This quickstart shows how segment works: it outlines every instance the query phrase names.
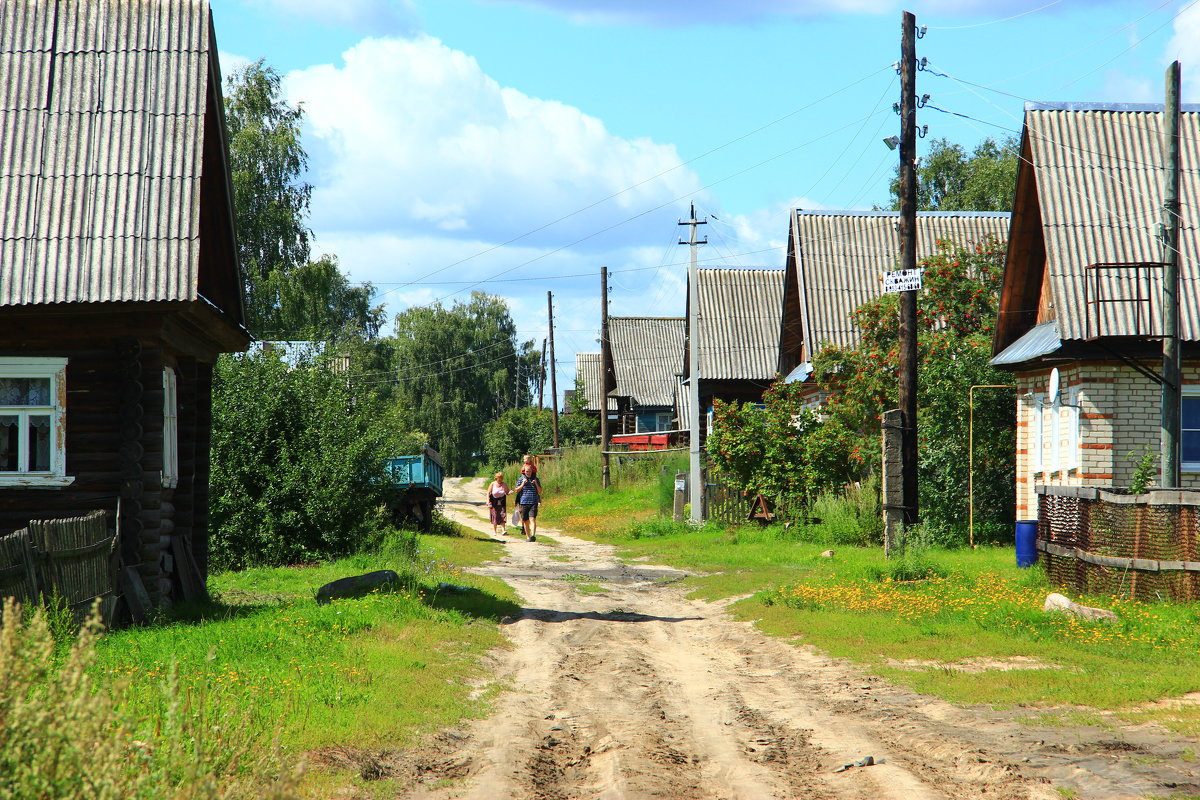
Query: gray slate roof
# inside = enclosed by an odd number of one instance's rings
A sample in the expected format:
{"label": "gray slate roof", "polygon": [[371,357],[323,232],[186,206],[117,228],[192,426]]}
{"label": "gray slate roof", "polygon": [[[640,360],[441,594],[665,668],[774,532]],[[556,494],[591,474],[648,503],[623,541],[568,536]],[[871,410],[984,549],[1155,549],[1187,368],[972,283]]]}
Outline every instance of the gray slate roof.
{"label": "gray slate roof", "polygon": [[[209,57],[216,58],[206,0],[4,0],[0,5],[0,234],[0,305],[111,301],[175,301],[199,299],[200,190],[206,99],[211,83]],[[219,76],[212,90],[220,103]]]}
{"label": "gray slate roof", "polygon": [[[576,353],[576,375],[582,379],[586,402],[585,411],[599,413],[600,409],[601,391],[600,377],[601,373],[601,353]],[[610,396],[608,405],[610,410],[616,408],[616,400]]]}
{"label": "gray slate roof", "polygon": [[610,317],[608,335],[613,357],[617,383],[614,395],[629,396],[634,407],[673,407],[679,379],[677,373],[682,369],[686,332],[683,317]]}
{"label": "gray slate roof", "polygon": [[698,343],[701,380],[736,380],[769,381],[776,375],[783,297],[783,269],[699,269],[697,273],[698,279],[699,323],[700,337]]}
{"label": "gray slate roof", "polygon": [[[1027,104],[1023,142],[1028,145],[1030,164],[1022,163],[1021,171],[1036,180],[1050,286],[1061,339],[1082,340],[1087,333],[1084,266],[1101,263],[1160,262],[1163,254],[1155,231],[1161,215],[1164,177],[1161,131],[1162,105],[1130,105],[1107,107],[1082,104]],[[1181,115],[1181,185],[1180,318],[1182,338],[1200,341],[1200,106],[1188,105]],[[1092,314],[1091,335],[1119,336],[1135,334],[1135,303],[1102,305],[1103,315]],[[1161,286],[1157,269],[1148,273],[1142,287],[1155,301],[1141,308],[1141,334],[1159,331]],[[1105,297],[1131,297],[1135,289],[1133,280],[1115,276],[1101,287]]]}
{"label": "gray slate roof", "polygon": [[[860,333],[852,324],[850,314],[863,303],[882,294],[882,274],[896,268],[899,254],[899,212],[880,211],[816,211],[796,210],[792,218],[787,271],[795,277],[800,304],[800,322],[809,360],[826,341],[845,348],[857,345]],[[983,241],[990,235],[1000,240],[1008,239],[1009,214],[994,212],[919,212],[917,218],[917,260],[937,253],[937,240],[947,239],[963,244]]]}

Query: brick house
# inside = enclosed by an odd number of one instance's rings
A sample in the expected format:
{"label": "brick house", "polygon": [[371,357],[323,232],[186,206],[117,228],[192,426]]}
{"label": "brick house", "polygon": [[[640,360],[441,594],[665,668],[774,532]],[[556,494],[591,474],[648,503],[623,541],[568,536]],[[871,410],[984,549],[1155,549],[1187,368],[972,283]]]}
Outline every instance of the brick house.
{"label": "brick house", "polygon": [[[1127,487],[1139,456],[1150,446],[1157,469],[1161,389],[1157,375],[1161,365],[1161,246],[1156,236],[1163,196],[1160,105],[1027,104],[1011,232],[991,363],[1012,373],[1017,389],[1016,505],[1019,520],[1037,516],[1036,485]],[[1182,118],[1181,328],[1183,367],[1183,486],[1200,488],[1200,270],[1197,258],[1200,211],[1192,199],[1200,195],[1200,106],[1185,106]]]}

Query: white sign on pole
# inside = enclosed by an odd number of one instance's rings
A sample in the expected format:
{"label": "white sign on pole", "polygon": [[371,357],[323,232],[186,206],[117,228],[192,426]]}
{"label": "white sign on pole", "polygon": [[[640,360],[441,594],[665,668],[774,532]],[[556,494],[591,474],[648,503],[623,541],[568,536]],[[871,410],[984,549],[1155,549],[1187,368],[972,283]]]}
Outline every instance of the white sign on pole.
{"label": "white sign on pole", "polygon": [[923,268],[896,270],[885,273],[883,281],[885,293],[897,293],[906,291],[919,290],[923,288],[922,279]]}

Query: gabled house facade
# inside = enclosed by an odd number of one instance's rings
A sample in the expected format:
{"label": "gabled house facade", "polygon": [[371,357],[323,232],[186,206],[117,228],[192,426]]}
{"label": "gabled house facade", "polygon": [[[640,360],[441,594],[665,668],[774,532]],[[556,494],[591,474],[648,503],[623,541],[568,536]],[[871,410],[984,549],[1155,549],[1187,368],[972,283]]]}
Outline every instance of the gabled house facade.
{"label": "gabled house facade", "polygon": [[678,372],[685,346],[685,320],[681,317],[608,317],[608,339],[612,353],[616,387],[613,391],[622,411],[617,434],[635,434],[675,430],[677,425]]}
{"label": "gabled house facade", "polygon": [[23,527],[32,519],[72,517],[103,509],[117,534],[124,578],[140,582],[154,605],[168,605],[184,585],[204,587],[208,553],[209,463],[213,364],[220,353],[244,350],[251,339],[244,325],[243,284],[237,258],[217,47],[209,7],[201,0],[46,2],[15,0],[0,8],[0,222],[0,534]]}
{"label": "gabled house facade", "polygon": [[[779,338],[778,371],[787,380],[805,382],[814,403],[824,398],[822,390],[810,380],[812,358],[827,344],[854,348],[861,337],[850,316],[860,305],[883,294],[883,274],[897,268],[899,253],[899,213],[886,211],[810,211],[798,209],[790,216],[782,317]],[[917,260],[938,253],[938,241],[949,240],[964,246],[992,239],[1007,240],[1010,214],[993,212],[919,212],[917,216]]]}
{"label": "gabled house facade", "polygon": [[[776,375],[785,272],[779,269],[721,269],[697,269],[698,331],[693,331],[688,321],[686,336],[698,335],[700,404],[701,416],[707,418],[716,400],[759,403]],[[690,373],[686,343],[681,374],[686,378]],[[681,384],[679,405],[687,407],[687,385]],[[683,427],[689,427],[690,423],[685,412],[682,416]],[[707,424],[701,424],[702,432],[707,430]]]}
{"label": "gabled house facade", "polygon": [[[991,363],[1012,372],[1017,394],[1017,518],[1037,516],[1036,485],[1128,487],[1139,458],[1149,446],[1157,469],[1159,445],[1161,341],[1161,244],[1156,235],[1163,201],[1162,106],[1148,105],[1030,104],[1026,107],[1011,235]],[[1185,487],[1200,488],[1200,207],[1200,106],[1184,106],[1181,127],[1180,335],[1183,364],[1182,481]]]}

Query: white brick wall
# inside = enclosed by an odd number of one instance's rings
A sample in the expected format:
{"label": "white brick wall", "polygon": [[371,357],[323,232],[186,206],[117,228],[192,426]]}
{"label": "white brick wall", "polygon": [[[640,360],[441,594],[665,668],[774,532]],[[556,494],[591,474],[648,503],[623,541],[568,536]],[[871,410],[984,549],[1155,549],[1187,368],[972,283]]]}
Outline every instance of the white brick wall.
{"label": "white brick wall", "polygon": [[[1048,464],[1049,469],[1034,471],[1034,454],[1040,410],[1044,462],[1050,462],[1053,451],[1051,432],[1055,411],[1045,404],[1050,368],[1015,374],[1017,389],[1017,519],[1033,519],[1037,514],[1036,484],[1127,487],[1146,443],[1158,453],[1161,387],[1122,363],[1075,362],[1059,366],[1061,403],[1079,406],[1075,410],[1057,409],[1060,427],[1071,413],[1079,416],[1078,465],[1069,469],[1072,458],[1062,453],[1057,464]],[[1184,383],[1200,383],[1200,364],[1184,365]],[[1184,473],[1182,483],[1186,488],[1200,488],[1200,473]],[[1059,436],[1060,450],[1067,445]]]}

